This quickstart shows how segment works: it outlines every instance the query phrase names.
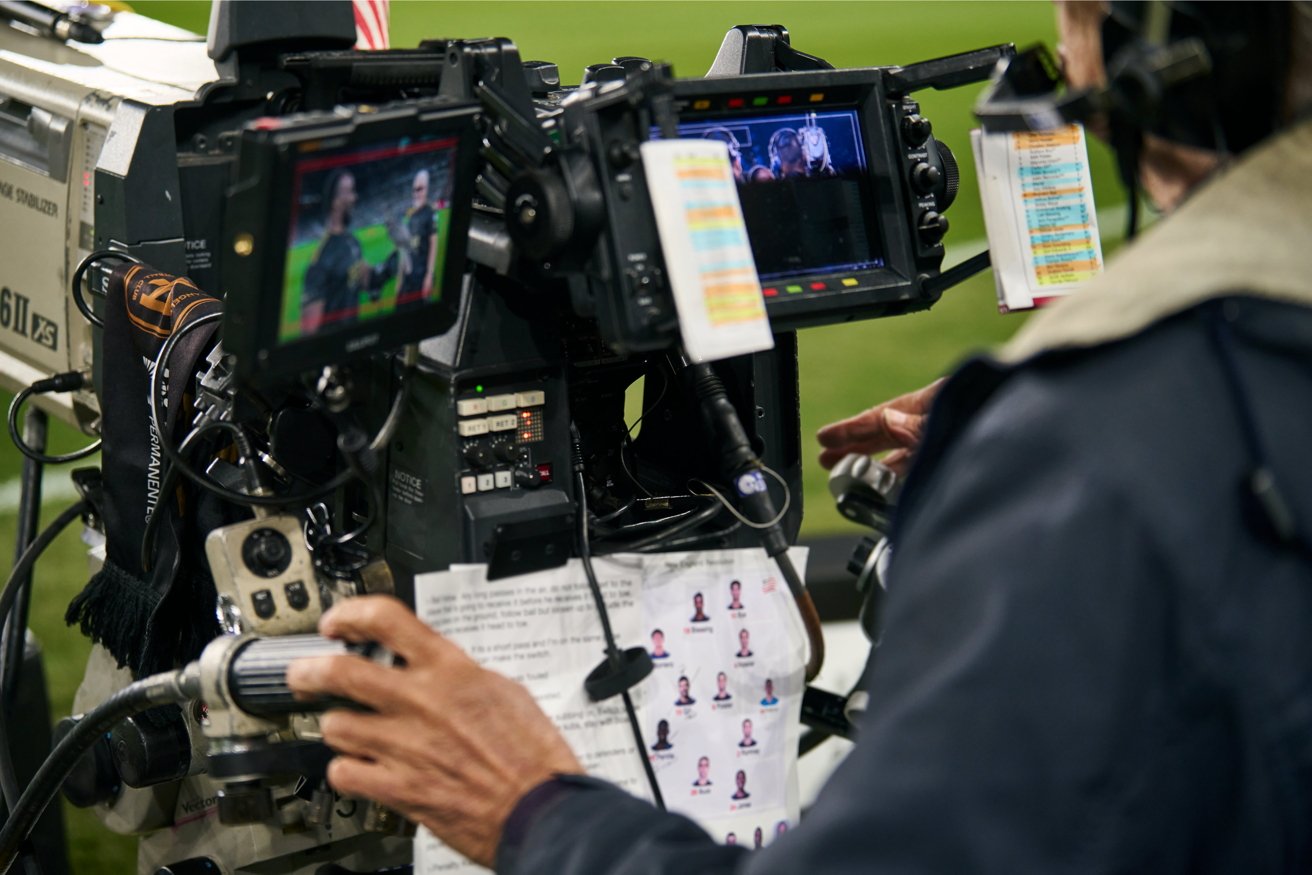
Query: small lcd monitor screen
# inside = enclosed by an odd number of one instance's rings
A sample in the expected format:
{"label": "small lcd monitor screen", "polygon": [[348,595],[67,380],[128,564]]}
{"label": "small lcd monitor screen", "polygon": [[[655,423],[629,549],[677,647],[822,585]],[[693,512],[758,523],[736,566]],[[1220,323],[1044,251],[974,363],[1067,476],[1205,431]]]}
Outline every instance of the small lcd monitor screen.
{"label": "small lcd monitor screen", "polygon": [[396,142],[317,152],[294,163],[293,199],[284,275],[278,339],[279,344],[345,329],[369,320],[419,310],[440,300],[444,265],[449,245],[452,190],[455,180],[458,137],[408,138]]}
{"label": "small lcd monitor screen", "polygon": [[787,114],[738,115],[716,119],[680,122],[680,137],[719,139],[728,145],[759,276],[763,280],[879,268],[885,265],[867,170],[867,155],[856,110],[846,109]]}

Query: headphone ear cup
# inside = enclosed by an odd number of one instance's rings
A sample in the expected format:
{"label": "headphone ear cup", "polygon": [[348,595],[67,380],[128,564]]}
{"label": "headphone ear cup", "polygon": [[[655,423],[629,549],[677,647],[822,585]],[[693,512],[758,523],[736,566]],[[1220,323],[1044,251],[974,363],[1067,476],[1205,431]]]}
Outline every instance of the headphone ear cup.
{"label": "headphone ear cup", "polygon": [[1113,112],[1124,114],[1136,120],[1143,127],[1151,127],[1160,118],[1165,94],[1165,85],[1151,62],[1153,49],[1136,39],[1119,51],[1108,67],[1110,101]]}

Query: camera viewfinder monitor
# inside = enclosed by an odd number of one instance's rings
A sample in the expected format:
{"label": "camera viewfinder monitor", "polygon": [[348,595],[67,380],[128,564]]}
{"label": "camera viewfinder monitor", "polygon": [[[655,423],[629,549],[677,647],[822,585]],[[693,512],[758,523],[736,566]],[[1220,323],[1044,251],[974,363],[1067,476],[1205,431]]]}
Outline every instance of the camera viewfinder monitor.
{"label": "camera viewfinder monitor", "polygon": [[408,107],[368,114],[293,117],[261,120],[244,134],[227,257],[236,269],[223,272],[229,279],[224,331],[225,350],[234,354],[238,376],[256,380],[284,378],[369,352],[389,349],[446,331],[454,321],[470,213],[470,182],[477,141],[469,108],[419,110]]}
{"label": "camera viewfinder monitor", "polygon": [[860,271],[884,266],[877,219],[866,214],[872,201],[867,176],[867,154],[856,110],[846,108],[804,112],[778,112],[681,123],[678,129],[682,137],[716,139],[727,143],[759,276],[765,282],[815,274]]}
{"label": "camera viewfinder monitor", "polygon": [[900,119],[914,110],[912,103],[885,92],[886,78],[881,67],[854,70],[769,74],[678,81],[675,88],[680,137],[718,139],[727,145],[746,225],[772,326],[778,330],[888,315],[923,308],[933,303],[921,290],[921,279],[939,272],[943,249],[916,239],[916,221],[925,206],[908,187],[907,174],[922,153],[902,139]]}

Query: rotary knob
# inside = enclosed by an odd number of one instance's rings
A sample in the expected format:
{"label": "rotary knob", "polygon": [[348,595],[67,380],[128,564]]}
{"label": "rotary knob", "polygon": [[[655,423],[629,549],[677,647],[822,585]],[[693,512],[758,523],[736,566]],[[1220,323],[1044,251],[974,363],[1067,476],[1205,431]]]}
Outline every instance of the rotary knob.
{"label": "rotary knob", "polygon": [[927,141],[932,132],[932,125],[930,121],[917,113],[904,117],[902,121],[902,129],[904,138],[907,144],[912,147],[918,147]]}
{"label": "rotary knob", "polygon": [[470,466],[475,469],[480,469],[489,467],[494,464],[494,458],[491,450],[480,444],[475,444],[466,448],[463,452],[463,456]]}
{"label": "rotary knob", "polygon": [[282,533],[272,528],[261,528],[249,533],[242,545],[242,557],[245,564],[252,573],[267,578],[277,577],[290,566],[292,557],[291,545]]}
{"label": "rotary knob", "polygon": [[943,179],[943,173],[939,168],[927,162],[922,161],[917,163],[911,170],[911,182],[916,191],[922,194],[928,194],[936,190]]}
{"label": "rotary knob", "polygon": [[543,478],[541,474],[537,469],[528,467],[520,467],[515,469],[513,476],[514,481],[517,486],[527,489],[534,489],[542,485]]}
{"label": "rotary knob", "polygon": [[527,459],[527,450],[521,447],[511,443],[503,443],[496,446],[495,453],[496,457],[501,461],[508,464],[517,464]]}
{"label": "rotary knob", "polygon": [[932,246],[940,242],[949,228],[948,218],[935,211],[931,210],[923,213],[917,224],[917,229],[921,240],[925,245]]}

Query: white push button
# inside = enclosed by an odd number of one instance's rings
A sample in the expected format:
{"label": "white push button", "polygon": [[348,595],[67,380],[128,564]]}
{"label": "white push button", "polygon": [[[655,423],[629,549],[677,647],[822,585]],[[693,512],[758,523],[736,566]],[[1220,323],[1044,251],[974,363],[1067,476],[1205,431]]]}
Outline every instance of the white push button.
{"label": "white push button", "polygon": [[539,406],[545,404],[545,392],[541,390],[535,390],[531,391],[517,393],[516,398],[517,406],[522,407],[526,407]]}
{"label": "white push button", "polygon": [[469,494],[474,493],[477,489],[477,478],[472,475],[463,475],[460,479],[460,489],[462,494]]}
{"label": "white push button", "polygon": [[477,487],[479,492],[494,490],[495,484],[494,475],[490,473],[486,474],[481,474],[477,475]]}
{"label": "white push button", "polygon": [[489,417],[488,420],[489,429],[494,432],[513,430],[517,427],[517,417],[513,414],[504,414],[502,415]]}
{"label": "white push button", "polygon": [[498,489],[511,487],[513,481],[512,472],[508,470],[495,471],[495,485]]}
{"label": "white push button", "polygon": [[482,435],[488,433],[488,423],[487,419],[472,419],[468,420],[462,420],[457,423],[458,434],[463,437],[468,437]]}
{"label": "white push button", "polygon": [[514,409],[515,405],[515,394],[504,394],[487,397],[488,409],[491,412],[499,412]]}
{"label": "white push button", "polygon": [[488,399],[482,398],[458,400],[456,403],[457,413],[461,417],[485,414],[488,412],[489,406]]}

